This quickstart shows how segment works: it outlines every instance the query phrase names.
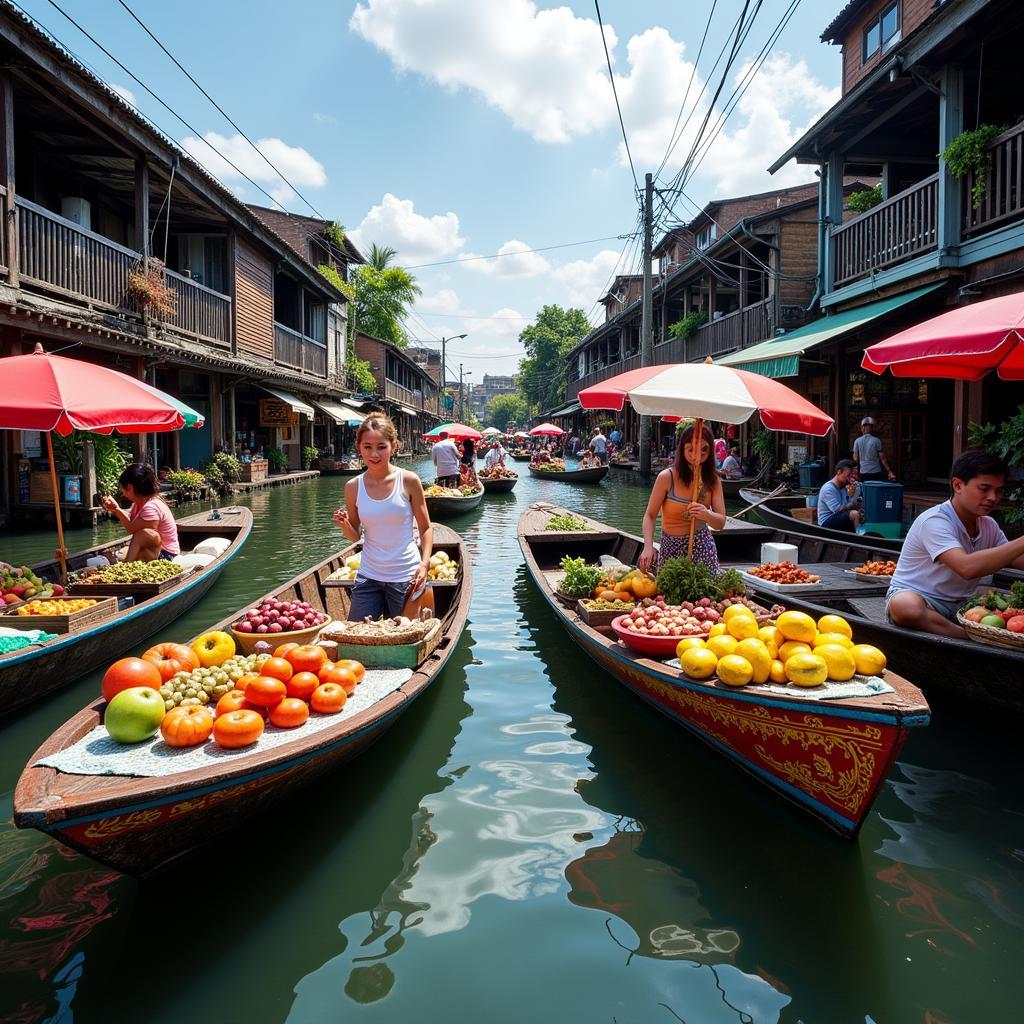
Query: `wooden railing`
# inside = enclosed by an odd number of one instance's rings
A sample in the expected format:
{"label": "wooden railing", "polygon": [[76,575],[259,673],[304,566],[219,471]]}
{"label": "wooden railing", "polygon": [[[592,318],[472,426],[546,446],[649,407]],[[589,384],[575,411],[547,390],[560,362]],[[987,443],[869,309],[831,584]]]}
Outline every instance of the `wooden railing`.
{"label": "wooden railing", "polygon": [[327,369],[327,353],[326,346],[304,335],[275,321],[274,326],[274,356],[277,363],[321,377],[326,377]]}
{"label": "wooden railing", "polygon": [[639,367],[641,363],[639,353],[610,364],[600,369],[591,371],[574,381],[570,381],[567,386],[567,399],[575,399],[580,390],[619,374]]}
{"label": "wooden railing", "polygon": [[421,397],[420,393],[399,384],[389,378],[385,378],[385,398],[402,404],[418,410],[422,407]]}
{"label": "wooden railing", "polygon": [[831,235],[834,257],[834,283],[837,287],[935,248],[937,243],[938,207],[938,173],[926,178],[868,211],[833,229]]}
{"label": "wooden railing", "polygon": [[231,298],[175,272],[165,269],[164,275],[167,286],[176,294],[176,312],[164,321],[165,326],[179,333],[220,346],[229,347],[231,340]]}
{"label": "wooden railing", "polygon": [[696,333],[687,339],[679,361],[701,361],[709,356],[713,358],[753,345],[772,336],[776,325],[776,305],[773,296],[762,300],[710,321],[699,328]]}
{"label": "wooden railing", "polygon": [[1024,215],[1024,129],[1023,121],[994,139],[987,148],[990,161],[984,184],[984,196],[976,210],[973,201],[973,190],[977,180],[973,170],[967,174],[963,183],[963,232],[964,236],[981,233],[1006,220]]}

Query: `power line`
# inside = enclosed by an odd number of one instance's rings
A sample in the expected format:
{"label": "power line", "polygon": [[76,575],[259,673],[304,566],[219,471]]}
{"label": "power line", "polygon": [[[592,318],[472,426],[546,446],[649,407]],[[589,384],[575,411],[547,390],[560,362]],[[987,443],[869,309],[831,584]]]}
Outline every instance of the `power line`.
{"label": "power line", "polygon": [[640,189],[636,172],[634,167],[620,105],[613,73],[602,19],[598,0],[594,0],[608,71],[625,147],[631,171],[638,194]]}

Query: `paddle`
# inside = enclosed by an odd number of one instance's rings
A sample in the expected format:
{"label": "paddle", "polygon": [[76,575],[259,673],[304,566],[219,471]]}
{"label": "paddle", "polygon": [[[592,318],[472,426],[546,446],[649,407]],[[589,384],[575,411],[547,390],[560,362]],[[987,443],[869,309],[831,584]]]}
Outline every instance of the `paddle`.
{"label": "paddle", "polygon": [[787,489],[787,485],[783,483],[757,501],[734,513],[730,513],[730,518],[738,518],[758,507],[770,498],[777,496]]}

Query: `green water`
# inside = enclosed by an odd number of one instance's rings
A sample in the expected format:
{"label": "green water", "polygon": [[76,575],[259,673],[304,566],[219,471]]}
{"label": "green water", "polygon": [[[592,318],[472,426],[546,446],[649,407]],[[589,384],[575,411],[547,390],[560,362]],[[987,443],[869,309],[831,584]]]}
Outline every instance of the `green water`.
{"label": "green water", "polygon": [[[153,882],[137,884],[11,823],[13,789],[24,762],[43,738],[98,691],[98,676],[80,680],[0,727],[0,1021],[181,1022],[602,1022],[626,1024],[750,1022],[983,1024],[1020,1019],[1024,925],[1024,824],[1016,732],[938,705],[932,727],[914,733],[856,844],[839,840],[633,698],[575,650],[525,576],[514,532],[518,515],[539,496],[635,530],[648,494],[638,487],[611,482],[586,490],[523,478],[512,495],[487,497],[479,510],[453,522],[470,546],[476,575],[470,623],[445,672],[378,745],[356,760]],[[187,638],[332,551],[339,537],[328,521],[343,482],[329,479],[250,495],[256,525],[249,542],[208,596],[165,638]],[[45,556],[54,546],[49,534],[4,536],[1,556],[18,561]],[[85,530],[68,539],[73,548],[93,542]]]}

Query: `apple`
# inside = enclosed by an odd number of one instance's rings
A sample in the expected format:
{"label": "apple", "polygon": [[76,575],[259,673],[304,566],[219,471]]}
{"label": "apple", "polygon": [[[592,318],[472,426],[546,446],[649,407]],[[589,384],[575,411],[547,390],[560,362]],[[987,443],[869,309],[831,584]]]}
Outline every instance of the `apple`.
{"label": "apple", "polygon": [[999,614],[994,613],[983,616],[979,623],[997,628],[1005,628],[1006,624],[1003,619]]}
{"label": "apple", "polygon": [[113,697],[105,709],[104,724],[111,738],[122,743],[136,743],[144,741],[157,733],[165,713],[165,701],[158,691],[149,687],[134,687],[122,691]]}

